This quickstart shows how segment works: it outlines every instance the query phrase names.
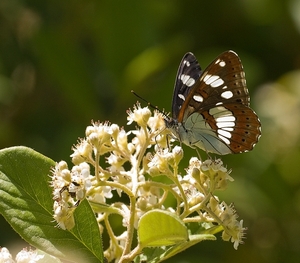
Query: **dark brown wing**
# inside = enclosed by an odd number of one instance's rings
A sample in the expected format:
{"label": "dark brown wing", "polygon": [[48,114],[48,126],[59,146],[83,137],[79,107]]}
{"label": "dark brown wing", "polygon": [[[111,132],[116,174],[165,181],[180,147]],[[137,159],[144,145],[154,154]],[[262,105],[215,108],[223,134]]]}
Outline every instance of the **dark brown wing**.
{"label": "dark brown wing", "polygon": [[206,68],[201,76],[197,80],[187,96],[186,96],[177,118],[178,122],[182,122],[184,118],[185,118],[194,112],[200,112],[211,108],[217,105],[222,105],[228,103],[240,103],[249,106],[250,99],[246,83],[245,75],[242,64],[237,54],[232,51],[226,51],[219,56]]}
{"label": "dark brown wing", "polygon": [[[255,113],[249,106],[250,98],[246,84],[245,75],[242,64],[237,54],[232,51],[226,51],[216,58],[204,71],[191,87],[188,94],[183,94],[179,92],[173,95],[180,97],[184,101],[180,108],[177,118],[178,123],[182,123],[186,130],[192,132],[194,138],[202,138],[206,131],[202,129],[198,129],[197,123],[193,123],[193,127],[187,127],[184,122],[193,114],[201,114],[209,130],[215,132],[215,139],[221,141],[230,148],[232,153],[237,153],[251,150],[257,142],[261,134],[259,119]],[[214,146],[214,140],[210,138],[210,144]],[[190,77],[186,79],[191,83]]]}

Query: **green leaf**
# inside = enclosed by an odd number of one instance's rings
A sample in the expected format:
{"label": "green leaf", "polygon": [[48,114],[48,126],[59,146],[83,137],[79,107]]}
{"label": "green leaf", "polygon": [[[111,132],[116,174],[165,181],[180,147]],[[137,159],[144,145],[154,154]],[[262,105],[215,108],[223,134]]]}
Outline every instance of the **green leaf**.
{"label": "green leaf", "polygon": [[[162,259],[165,260],[172,257],[177,254],[198,243],[204,240],[216,240],[216,238],[214,235],[208,234],[202,234],[200,235],[193,235],[189,237],[189,241],[184,242],[173,246],[168,248],[165,252],[161,254],[160,258],[164,258]],[[157,262],[156,260],[154,261],[150,261],[150,260],[147,262]]]}
{"label": "green leaf", "polygon": [[138,230],[139,243],[141,247],[148,247],[167,246],[175,244],[186,241],[188,238],[188,233],[186,228],[183,222],[173,213],[167,211],[155,210],[151,210],[143,215],[139,221]]}
{"label": "green leaf", "polygon": [[192,235],[188,241],[181,242],[172,246],[164,247],[148,247],[143,249],[143,254],[142,254],[135,258],[134,262],[142,262],[144,261],[148,263],[157,263],[172,257],[179,253],[196,244],[204,240],[216,240],[216,236],[209,234],[202,234],[200,235]]}
{"label": "green leaf", "polygon": [[174,214],[166,211],[153,210],[145,214],[140,220],[138,231],[140,246],[143,247],[143,253],[135,258],[134,262],[140,262],[157,263],[172,257],[192,246],[204,240],[216,240],[216,238],[213,234],[208,232],[211,228],[207,229],[201,224],[192,224],[193,228],[199,230],[196,232],[203,232],[196,234],[191,234],[191,223],[184,225],[182,221]]}
{"label": "green leaf", "polygon": [[52,191],[49,185],[50,179],[49,175],[51,167],[55,166],[55,162],[31,149],[24,147],[12,147],[0,151],[0,212],[18,234],[33,246],[51,255],[73,262],[103,262],[102,241],[98,226],[92,209],[86,200],[82,201],[74,212],[75,226],[71,231],[66,231],[58,228],[53,220],[53,208]]}
{"label": "green leaf", "polygon": [[39,259],[38,263],[61,263],[61,260],[46,253],[44,251],[38,250],[38,255],[43,255],[44,257],[40,259]]}

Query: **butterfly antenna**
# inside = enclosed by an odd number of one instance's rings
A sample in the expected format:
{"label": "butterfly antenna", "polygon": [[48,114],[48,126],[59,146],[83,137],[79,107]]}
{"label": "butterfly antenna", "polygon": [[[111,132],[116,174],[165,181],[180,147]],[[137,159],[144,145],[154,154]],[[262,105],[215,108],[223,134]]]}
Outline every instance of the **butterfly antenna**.
{"label": "butterfly antenna", "polygon": [[148,104],[148,106],[149,106],[154,109],[158,111],[163,114],[163,115],[167,117],[167,115],[161,110],[156,106],[155,106],[151,103],[137,94],[135,91],[131,90],[131,94],[132,93],[137,97]]}

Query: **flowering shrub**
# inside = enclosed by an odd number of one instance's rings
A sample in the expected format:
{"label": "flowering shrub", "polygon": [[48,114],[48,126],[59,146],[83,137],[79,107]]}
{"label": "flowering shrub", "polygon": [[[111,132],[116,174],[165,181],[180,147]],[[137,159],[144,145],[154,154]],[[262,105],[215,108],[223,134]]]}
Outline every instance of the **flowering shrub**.
{"label": "flowering shrub", "polygon": [[[191,158],[184,175],[179,173],[179,164],[183,157],[182,147],[172,145],[173,139],[165,127],[163,115],[155,110],[154,115],[147,107],[143,108],[138,104],[128,111],[128,125],[135,123],[137,127],[128,132],[115,124],[95,122],[86,128],[85,136],[73,149],[72,160],[73,166],[69,168],[65,161],[61,161],[56,164],[32,151],[24,148],[5,149],[0,155],[0,160],[6,161],[7,165],[2,168],[1,180],[9,180],[14,186],[13,190],[7,185],[3,190],[8,194],[17,189],[16,185],[21,180],[22,190],[18,198],[24,198],[24,194],[30,202],[38,203],[37,207],[29,205],[26,209],[29,214],[21,216],[21,222],[28,220],[35,231],[28,233],[28,225],[15,222],[13,214],[6,211],[5,207],[15,205],[16,199],[0,202],[1,212],[23,238],[32,245],[47,253],[60,258],[76,262],[80,256],[80,262],[159,262],[172,256],[203,240],[216,240],[215,234],[221,232],[223,240],[232,242],[236,250],[244,235],[243,221],[238,221],[233,205],[228,205],[214,194],[218,190],[225,190],[232,178],[220,159],[209,159],[202,162],[198,157]],[[19,173],[27,176],[37,168],[33,163],[31,168],[27,168],[23,171],[15,157],[24,158],[24,150],[27,154],[26,162],[35,161],[39,168],[41,182],[20,179]],[[116,234],[111,218],[114,214],[121,218],[123,233]],[[101,235],[104,231],[108,234],[110,243],[102,250]],[[51,167],[49,189],[49,177],[44,172]],[[41,257],[38,262],[44,262]],[[52,198],[48,195],[51,190]],[[37,215],[38,208],[42,209]]]}

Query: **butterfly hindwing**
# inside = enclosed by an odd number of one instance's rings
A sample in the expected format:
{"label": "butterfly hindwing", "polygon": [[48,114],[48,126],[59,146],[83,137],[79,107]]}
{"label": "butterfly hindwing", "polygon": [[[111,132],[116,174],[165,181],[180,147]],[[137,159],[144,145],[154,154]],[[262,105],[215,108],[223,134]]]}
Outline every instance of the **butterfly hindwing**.
{"label": "butterfly hindwing", "polygon": [[229,148],[232,153],[238,153],[252,150],[258,140],[260,136],[260,123],[258,118],[254,111],[249,107],[245,105],[238,103],[230,103],[223,106],[215,107],[209,110],[212,117],[213,123],[208,124],[214,126],[214,130],[216,133],[216,140],[220,140]]}

